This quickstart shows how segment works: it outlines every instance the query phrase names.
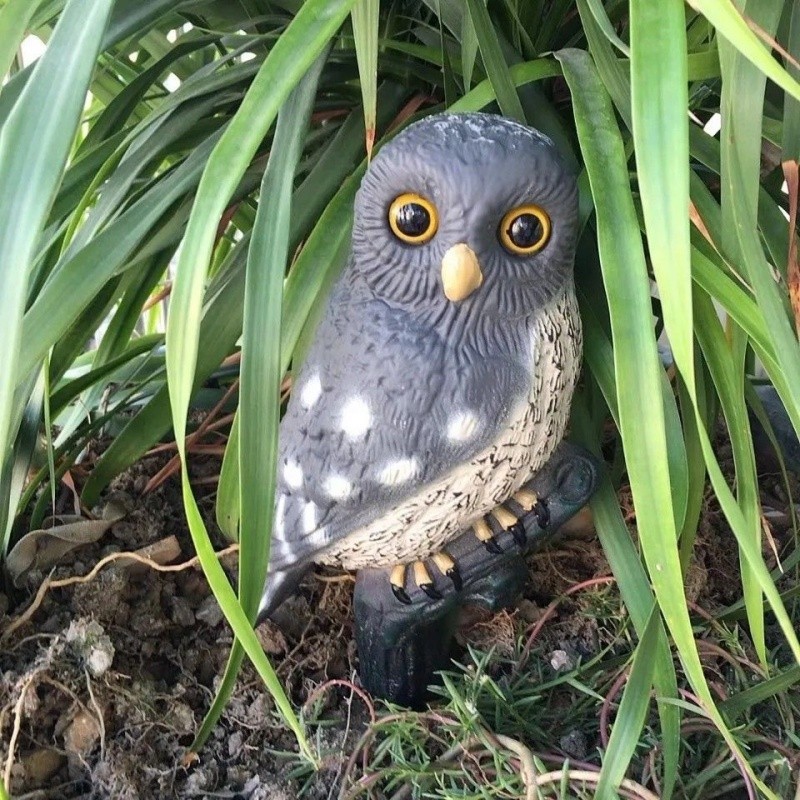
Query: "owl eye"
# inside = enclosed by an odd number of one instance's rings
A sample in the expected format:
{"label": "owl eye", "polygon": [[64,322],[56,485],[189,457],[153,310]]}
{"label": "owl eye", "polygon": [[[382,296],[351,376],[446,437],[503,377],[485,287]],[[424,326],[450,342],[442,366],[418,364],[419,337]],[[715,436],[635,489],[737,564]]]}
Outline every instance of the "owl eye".
{"label": "owl eye", "polygon": [[429,241],[436,233],[438,226],[438,216],[435,206],[425,198],[415,193],[404,193],[397,197],[391,204],[388,215],[390,228],[397,237],[402,241],[409,244],[423,244]]}
{"label": "owl eye", "polygon": [[510,253],[518,255],[531,255],[537,253],[546,245],[551,233],[551,223],[548,214],[538,206],[531,204],[517,207],[508,212],[501,221],[498,234],[501,243]]}

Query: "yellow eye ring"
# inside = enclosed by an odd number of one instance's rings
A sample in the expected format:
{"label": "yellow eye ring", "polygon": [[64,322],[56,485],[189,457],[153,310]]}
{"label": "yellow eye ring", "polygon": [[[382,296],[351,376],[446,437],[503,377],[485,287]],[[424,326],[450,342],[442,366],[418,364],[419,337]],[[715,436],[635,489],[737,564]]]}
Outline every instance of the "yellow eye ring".
{"label": "yellow eye ring", "polygon": [[432,239],[438,228],[438,214],[435,207],[430,201],[418,194],[409,192],[401,194],[391,203],[388,214],[388,219],[391,230],[397,238],[408,244],[418,245],[426,243]]}
{"label": "yellow eye ring", "polygon": [[532,204],[527,204],[515,208],[506,213],[499,226],[498,235],[501,244],[512,254],[528,256],[539,252],[548,242],[551,232],[551,222],[548,214],[539,206]]}

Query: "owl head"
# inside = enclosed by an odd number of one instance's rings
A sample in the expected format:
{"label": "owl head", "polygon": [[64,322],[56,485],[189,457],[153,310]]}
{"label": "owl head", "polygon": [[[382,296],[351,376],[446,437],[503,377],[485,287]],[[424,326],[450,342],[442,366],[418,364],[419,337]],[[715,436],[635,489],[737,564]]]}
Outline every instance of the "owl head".
{"label": "owl head", "polygon": [[551,141],[537,130],[492,114],[469,113],[433,115],[409,126],[382,148],[370,165],[356,197],[349,278],[389,304],[440,320],[474,317],[476,312],[504,321],[528,315],[561,293],[572,277],[577,228],[577,184]]}

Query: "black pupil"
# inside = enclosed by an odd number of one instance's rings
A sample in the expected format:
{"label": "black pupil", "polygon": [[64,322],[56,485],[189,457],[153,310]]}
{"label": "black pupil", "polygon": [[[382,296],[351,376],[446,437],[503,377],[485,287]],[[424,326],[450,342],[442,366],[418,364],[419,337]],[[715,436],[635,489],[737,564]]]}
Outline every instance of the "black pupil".
{"label": "black pupil", "polygon": [[543,227],[541,222],[536,215],[529,213],[524,213],[517,216],[512,222],[507,231],[509,237],[513,244],[519,248],[526,249],[535,246],[541,240],[543,233]]}
{"label": "black pupil", "polygon": [[396,225],[399,230],[407,236],[416,238],[425,234],[428,230],[430,226],[430,214],[420,203],[411,202],[400,206],[396,213]]}

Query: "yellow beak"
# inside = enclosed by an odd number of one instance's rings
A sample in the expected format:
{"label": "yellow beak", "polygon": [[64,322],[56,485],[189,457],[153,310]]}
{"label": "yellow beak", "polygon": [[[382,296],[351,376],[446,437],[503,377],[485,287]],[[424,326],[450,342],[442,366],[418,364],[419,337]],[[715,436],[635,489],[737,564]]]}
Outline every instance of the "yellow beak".
{"label": "yellow beak", "polygon": [[457,302],[465,299],[477,289],[483,283],[483,275],[476,255],[472,249],[462,242],[449,248],[443,257],[441,267],[442,282],[445,295],[450,301]]}

